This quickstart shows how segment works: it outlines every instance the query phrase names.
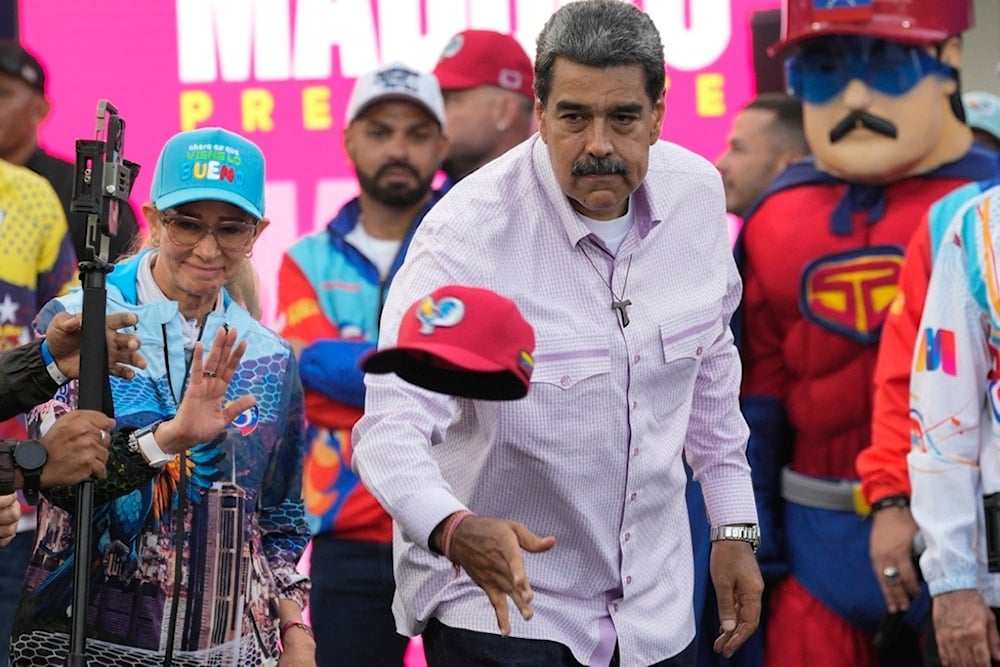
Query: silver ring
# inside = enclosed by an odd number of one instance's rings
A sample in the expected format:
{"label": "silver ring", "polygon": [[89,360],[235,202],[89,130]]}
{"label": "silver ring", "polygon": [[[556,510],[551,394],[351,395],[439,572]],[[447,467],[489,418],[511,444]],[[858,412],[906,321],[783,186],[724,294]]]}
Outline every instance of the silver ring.
{"label": "silver ring", "polygon": [[206,370],[204,371],[203,372],[203,376],[206,377],[215,378],[216,376],[216,372],[214,371],[210,371]]}
{"label": "silver ring", "polygon": [[104,443],[106,438],[110,435],[107,432],[100,428],[99,433],[99,441],[100,443]]}
{"label": "silver ring", "polygon": [[889,585],[895,585],[898,581],[899,575],[899,571],[897,567],[893,566],[888,566],[883,569],[882,573],[886,579]]}

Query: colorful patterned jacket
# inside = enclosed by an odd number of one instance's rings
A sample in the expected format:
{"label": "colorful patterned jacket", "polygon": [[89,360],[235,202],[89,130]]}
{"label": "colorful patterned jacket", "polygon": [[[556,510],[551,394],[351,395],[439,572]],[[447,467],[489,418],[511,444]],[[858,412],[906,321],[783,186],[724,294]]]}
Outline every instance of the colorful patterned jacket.
{"label": "colorful patterned jacket", "polygon": [[979,591],[988,607],[1000,606],[1000,575],[988,569],[987,551],[995,521],[984,520],[984,496],[1000,493],[1000,449],[997,445],[1000,422],[1000,265],[997,254],[1000,243],[1000,185],[995,185],[965,203],[957,213],[944,236],[934,262],[913,360],[911,384],[911,430],[914,446],[908,457],[913,513],[928,546],[920,559],[921,569],[932,595],[967,589]]}
{"label": "colorful patterned jacket", "polygon": [[307,439],[309,443],[303,478],[304,497],[313,534],[331,533],[343,539],[390,543],[392,539],[391,519],[361,483],[352,470],[351,431],[364,406],[364,375],[358,367],[359,358],[376,347],[383,303],[391,281],[403,261],[412,235],[428,210],[442,196],[435,191],[429,204],[415,219],[401,245],[387,278],[382,282],[373,263],[344,238],[359,224],[360,206],[356,198],[345,204],[325,230],[301,238],[285,253],[279,273],[277,331],[288,340],[306,343],[299,360],[306,397]]}
{"label": "colorful patterned jacket", "polygon": [[[87,655],[96,665],[162,665],[164,653],[173,652],[172,665],[272,665],[278,654],[277,600],[286,598],[305,606],[309,580],[295,570],[309,537],[301,495],[301,466],[304,453],[302,392],[294,356],[288,345],[225,295],[225,312],[208,314],[201,339],[212,340],[219,327],[234,328],[249,345],[227,393],[228,400],[250,392],[258,404],[242,414],[214,440],[195,446],[158,471],[128,447],[128,432],[175,415],[187,383],[187,363],[177,302],[137,303],[136,274],[143,254],[118,265],[108,279],[107,312],[130,311],[138,315],[137,333],[148,365],[131,381],[111,377],[117,424],[108,464],[108,477],[95,484]],[[76,488],[50,490],[40,505],[36,545],[15,619],[11,647],[13,664],[64,665],[69,623],[66,611],[72,598]],[[29,417],[29,432],[37,437],[54,418],[77,405],[77,382],[60,389],[53,401],[34,410]],[[78,290],[47,305],[38,318],[42,332],[56,312],[81,310],[82,292]]]}
{"label": "colorful patterned jacket", "polygon": [[910,398],[910,373],[919,322],[922,314],[933,262],[950,222],[960,208],[987,188],[995,184],[995,180],[971,183],[956,190],[934,203],[928,210],[909,246],[900,273],[898,292],[886,315],[874,375],[874,395],[871,445],[859,453],[856,464],[866,502],[871,503],[890,496],[910,496],[910,487],[906,459],[911,447],[909,406]]}

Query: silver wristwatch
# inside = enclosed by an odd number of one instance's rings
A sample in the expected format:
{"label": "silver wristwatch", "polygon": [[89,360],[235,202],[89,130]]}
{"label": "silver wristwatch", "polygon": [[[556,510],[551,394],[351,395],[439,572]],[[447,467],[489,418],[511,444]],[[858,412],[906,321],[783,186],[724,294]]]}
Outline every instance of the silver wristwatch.
{"label": "silver wristwatch", "polygon": [[750,524],[736,524],[732,525],[712,526],[710,534],[710,538],[712,542],[727,540],[740,541],[747,542],[752,548],[755,554],[760,545],[760,530],[758,525]]}
{"label": "silver wristwatch", "polygon": [[129,435],[128,446],[129,451],[139,453],[151,467],[159,469],[175,459],[175,455],[163,452],[155,440],[155,432],[162,422],[157,422],[134,431]]}

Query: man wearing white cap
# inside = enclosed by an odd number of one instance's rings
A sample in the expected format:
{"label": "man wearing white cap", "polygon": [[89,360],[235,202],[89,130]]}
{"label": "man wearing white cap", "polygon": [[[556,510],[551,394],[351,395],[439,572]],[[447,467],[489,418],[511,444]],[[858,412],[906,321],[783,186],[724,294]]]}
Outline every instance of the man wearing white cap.
{"label": "man wearing white cap", "polygon": [[310,572],[314,582],[309,608],[316,631],[318,664],[401,665],[408,639],[396,633],[391,608],[393,593],[391,519],[351,471],[351,429],[363,412],[365,389],[358,359],[377,344],[379,316],[388,286],[402,262],[411,237],[424,214],[441,196],[430,187],[446,153],[444,101],[434,76],[394,62],[359,78],[347,106],[343,148],[355,167],[361,194],[346,203],[323,231],[302,238],[287,251],[279,273],[277,329],[298,351],[307,399],[308,445],[304,475],[304,496],[314,538]]}

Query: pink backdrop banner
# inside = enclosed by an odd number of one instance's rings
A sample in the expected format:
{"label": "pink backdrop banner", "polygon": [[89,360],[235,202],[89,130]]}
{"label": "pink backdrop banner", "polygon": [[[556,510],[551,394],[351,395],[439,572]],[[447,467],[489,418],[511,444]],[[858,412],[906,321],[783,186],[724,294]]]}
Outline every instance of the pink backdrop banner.
{"label": "pink backdrop banner", "polygon": [[[552,0],[186,0],[139,2],[113,0],[22,0],[19,7],[21,40],[45,63],[53,109],[42,129],[42,142],[50,151],[72,160],[77,138],[93,138],[97,100],[109,98],[126,121],[125,157],[143,165],[131,197],[136,205],[146,200],[159,147],[176,131],[214,124],[243,133],[261,146],[268,160],[267,212],[273,223],[252,258],[262,278],[266,320],[274,315],[274,284],[281,253],[301,235],[324,225],[346,199],[356,193],[355,177],[342,149],[343,117],[354,78],[394,59],[429,71],[452,34],[466,28],[492,29],[513,34],[533,56],[536,36],[550,13],[566,2]],[[750,19],[754,11],[777,8],[779,0],[635,0],[655,21],[664,38],[669,82],[664,136],[713,160],[721,152],[733,115],[754,93]]]}

